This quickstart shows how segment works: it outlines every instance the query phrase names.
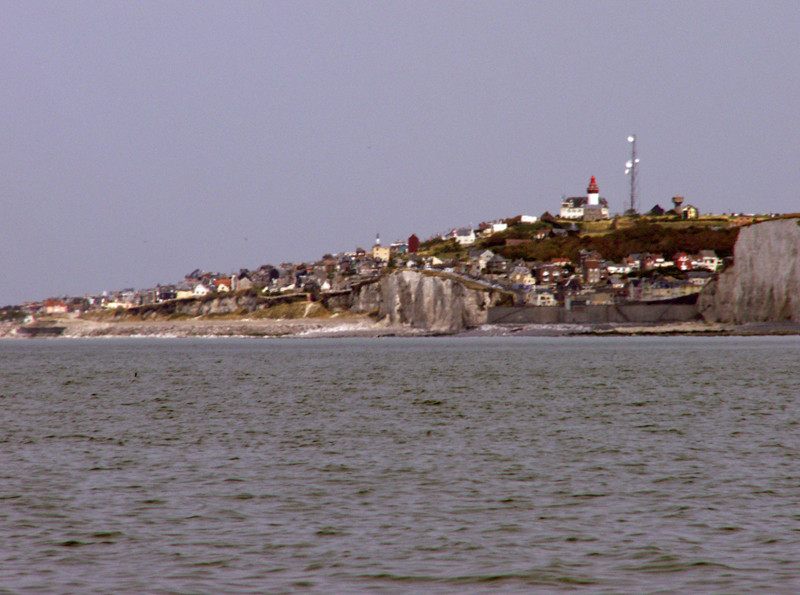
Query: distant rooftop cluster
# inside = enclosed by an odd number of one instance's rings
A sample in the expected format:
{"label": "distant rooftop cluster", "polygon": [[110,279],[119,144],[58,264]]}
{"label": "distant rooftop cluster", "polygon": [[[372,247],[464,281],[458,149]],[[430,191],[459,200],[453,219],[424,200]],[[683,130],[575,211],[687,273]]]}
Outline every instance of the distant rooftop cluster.
{"label": "distant rooftop cluster", "polygon": [[[545,260],[508,256],[515,253],[523,255],[531,243],[580,234],[584,225],[605,226],[607,230],[622,228],[639,220],[670,222],[701,219],[698,207],[687,203],[682,195],[672,197],[672,209],[666,210],[657,204],[644,215],[630,214],[625,218],[609,217],[608,200],[601,196],[596,178],[591,176],[585,195],[561,199],[558,218],[545,211],[541,216],[523,215],[449,229],[422,243],[416,234],[384,245],[378,234],[370,250],[359,247],[352,252],[325,255],[315,262],[266,264],[254,270],[242,269],[234,273],[213,273],[196,269],[180,280],[143,289],[129,288],[80,297],[62,296],[20,305],[23,311],[33,314],[62,314],[100,310],[130,309],[173,300],[199,299],[245,291],[258,291],[265,295],[300,295],[314,297],[326,292],[348,291],[352,286],[382,273],[387,268],[435,270],[481,280],[518,293],[520,303],[540,305],[579,299],[592,294],[592,303],[608,300],[655,299],[698,291],[722,266],[723,260],[708,246],[693,253],[681,251],[668,255],[656,253],[632,253],[619,260],[610,260],[596,251],[583,251],[571,257],[564,255]],[[716,217],[712,223],[720,227],[744,225],[757,219],[754,215],[735,214]],[[651,271],[669,271],[663,275],[642,275]],[[447,254],[448,250],[462,250],[459,254]]]}

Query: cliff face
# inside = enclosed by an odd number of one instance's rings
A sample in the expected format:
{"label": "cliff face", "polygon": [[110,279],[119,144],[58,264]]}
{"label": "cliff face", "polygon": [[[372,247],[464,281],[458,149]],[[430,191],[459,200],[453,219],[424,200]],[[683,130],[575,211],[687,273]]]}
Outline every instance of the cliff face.
{"label": "cliff face", "polygon": [[144,319],[155,319],[161,316],[168,316],[174,314],[182,314],[192,316],[214,315],[241,312],[248,312],[256,310],[263,306],[255,296],[227,294],[209,299],[194,299],[176,300],[134,308],[130,310],[120,309],[114,313],[114,317],[118,320],[140,317]]}
{"label": "cliff face", "polygon": [[449,278],[426,274],[422,272],[403,270],[384,277],[375,283],[363,286],[354,293],[351,310],[358,313],[377,311],[379,317],[391,325],[408,325],[415,328],[423,328],[432,332],[455,333],[487,322],[487,308],[508,298],[503,292],[488,289],[472,288],[459,281]]}
{"label": "cliff face", "polygon": [[193,316],[216,314],[227,314],[239,311],[252,311],[258,309],[258,301],[255,297],[247,295],[223,295],[207,301],[191,300],[180,301],[176,302],[176,312]]}
{"label": "cliff face", "polygon": [[741,229],[734,250],[734,265],[725,272],[701,294],[698,305],[706,321],[740,323],[771,321],[789,321],[800,322],[800,219],[783,219],[757,224]]}

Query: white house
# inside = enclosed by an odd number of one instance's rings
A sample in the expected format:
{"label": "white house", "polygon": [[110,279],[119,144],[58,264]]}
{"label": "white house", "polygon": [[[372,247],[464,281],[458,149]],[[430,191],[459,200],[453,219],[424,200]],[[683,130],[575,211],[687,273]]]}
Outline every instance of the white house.
{"label": "white house", "polygon": [[555,297],[553,293],[549,291],[536,291],[532,297],[531,295],[530,303],[536,306],[552,306],[556,305],[556,301]]}
{"label": "white house", "polygon": [[609,215],[608,204],[606,199],[599,196],[599,190],[594,176],[591,176],[590,182],[587,188],[587,196],[583,196],[566,198],[562,201],[559,216],[564,219],[583,220],[609,219]]}
{"label": "white house", "polygon": [[692,264],[693,268],[703,268],[713,272],[717,271],[721,263],[721,259],[716,254],[714,250],[701,250],[698,256],[694,258]]}
{"label": "white house", "polygon": [[490,250],[485,250],[479,255],[477,259],[478,265],[480,271],[484,271],[489,261],[494,257],[494,253]]}
{"label": "white house", "polygon": [[471,245],[475,243],[476,237],[473,229],[469,228],[461,228],[453,231],[453,236],[460,245]]}
{"label": "white house", "polygon": [[193,295],[200,297],[207,295],[211,293],[211,289],[203,283],[199,283],[193,287]]}

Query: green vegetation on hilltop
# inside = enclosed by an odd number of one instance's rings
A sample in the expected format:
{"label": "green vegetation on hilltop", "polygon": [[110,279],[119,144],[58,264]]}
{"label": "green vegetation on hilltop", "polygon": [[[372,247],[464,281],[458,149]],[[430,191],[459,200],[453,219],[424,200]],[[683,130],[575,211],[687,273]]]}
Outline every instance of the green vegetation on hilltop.
{"label": "green vegetation on hilltop", "polygon": [[[565,257],[577,262],[581,250],[598,251],[604,259],[617,262],[626,256],[638,253],[655,253],[670,257],[679,252],[695,254],[702,250],[714,250],[721,259],[732,255],[739,228],[727,225],[727,220],[690,221],[682,220],[669,222],[662,218],[656,223],[650,218],[624,218],[617,220],[577,223],[578,229],[569,230],[571,222],[554,223],[544,222],[511,224],[506,230],[478,240],[474,246],[481,249],[489,249],[507,259],[523,259],[529,261],[548,261],[557,257]],[[420,252],[428,256],[459,259],[466,258],[467,248],[458,245],[454,239],[431,238],[420,245]],[[536,240],[541,231],[559,230],[560,234]]]}
{"label": "green vegetation on hilltop", "polygon": [[443,239],[436,237],[427,240],[421,243],[419,251],[428,256],[435,256],[442,259],[459,259],[465,257],[467,250],[463,247],[454,239]]}
{"label": "green vegetation on hilltop", "polygon": [[506,239],[527,239],[524,229],[522,233],[514,227],[481,241],[481,246],[488,248],[506,258],[545,261],[557,257],[567,257],[577,262],[580,250],[593,250],[599,252],[606,260],[619,261],[626,256],[636,253],[658,253],[670,257],[680,251],[693,254],[705,249],[714,250],[721,259],[732,255],[739,228],[735,227],[683,226],[678,227],[666,226],[642,220],[629,227],[609,231],[603,234],[570,234],[514,245],[507,245]]}

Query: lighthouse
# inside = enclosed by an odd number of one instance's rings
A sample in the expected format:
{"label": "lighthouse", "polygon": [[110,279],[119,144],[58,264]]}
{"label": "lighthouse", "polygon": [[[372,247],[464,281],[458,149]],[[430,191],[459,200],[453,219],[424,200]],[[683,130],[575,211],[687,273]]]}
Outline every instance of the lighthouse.
{"label": "lighthouse", "polygon": [[587,204],[591,206],[599,206],[599,190],[596,181],[595,176],[591,176],[589,185],[587,188]]}
{"label": "lighthouse", "polygon": [[579,219],[587,221],[591,221],[609,218],[608,211],[608,203],[606,199],[599,196],[599,189],[595,177],[591,176],[586,195],[567,198],[562,199],[560,217],[566,219]]}

